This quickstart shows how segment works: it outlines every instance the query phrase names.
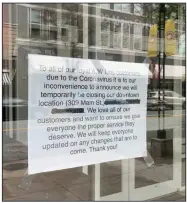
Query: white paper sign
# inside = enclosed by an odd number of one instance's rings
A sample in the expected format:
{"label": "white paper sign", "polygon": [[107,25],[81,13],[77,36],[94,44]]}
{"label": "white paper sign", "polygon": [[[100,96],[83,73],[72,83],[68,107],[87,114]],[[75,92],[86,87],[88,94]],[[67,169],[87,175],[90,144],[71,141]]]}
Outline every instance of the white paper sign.
{"label": "white paper sign", "polygon": [[148,70],[145,64],[93,60],[72,58],[59,57],[36,55],[29,55],[29,80],[28,97],[29,101],[28,116],[28,173],[32,174],[76,167],[130,158],[146,156],[146,116],[147,96]]}

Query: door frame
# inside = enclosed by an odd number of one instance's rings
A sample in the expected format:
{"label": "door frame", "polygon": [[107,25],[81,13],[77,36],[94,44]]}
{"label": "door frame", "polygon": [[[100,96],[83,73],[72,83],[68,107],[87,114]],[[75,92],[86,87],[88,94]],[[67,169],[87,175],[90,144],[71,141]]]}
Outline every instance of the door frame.
{"label": "door frame", "polygon": [[97,164],[98,169],[97,172],[96,174],[95,172],[95,179],[97,183],[99,183],[95,188],[95,192],[93,191],[95,194],[94,198],[91,200],[100,201],[128,201],[129,199],[129,186],[128,188],[129,180],[129,175],[128,177],[129,171],[128,172],[129,166],[128,168],[129,160],[127,159],[123,159],[125,160],[121,160],[121,192],[112,194],[111,195],[103,196],[101,198],[100,191],[100,187],[103,187],[99,184],[101,183],[100,180],[100,164]]}
{"label": "door frame", "polygon": [[130,178],[129,185],[129,201],[142,201],[156,198],[160,196],[167,195],[167,194],[181,190],[181,173],[178,172],[181,171],[181,155],[182,151],[181,149],[182,139],[181,128],[179,127],[174,129],[173,130],[173,178],[174,179],[163,182],[135,189],[135,159],[130,160],[129,163],[129,170],[133,172],[128,175],[130,175],[129,180]]}

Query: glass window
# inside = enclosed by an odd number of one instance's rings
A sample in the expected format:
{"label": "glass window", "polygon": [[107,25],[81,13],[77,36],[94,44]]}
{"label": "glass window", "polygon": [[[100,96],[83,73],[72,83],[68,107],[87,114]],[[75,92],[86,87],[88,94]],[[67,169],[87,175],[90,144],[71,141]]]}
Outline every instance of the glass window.
{"label": "glass window", "polygon": [[110,20],[106,19],[110,17],[107,15],[104,17],[103,14],[101,17],[101,46],[107,47],[111,46],[109,45],[110,41],[110,33],[111,35],[110,30]]}
{"label": "glass window", "polygon": [[31,38],[40,39],[40,29],[36,28],[31,28]]}
{"label": "glass window", "polygon": [[66,13],[62,13],[62,15],[61,20],[62,18],[61,23],[63,25],[70,25],[70,16]]}
{"label": "glass window", "polygon": [[108,19],[104,18],[103,18],[101,22],[101,31],[108,31],[106,32],[110,31],[110,21]]}
{"label": "glass window", "polygon": [[38,10],[31,9],[31,23],[35,23],[40,24],[41,16],[41,12],[42,11]]}
{"label": "glass window", "polygon": [[50,11],[49,14],[49,21],[50,25],[52,25],[56,26],[57,24],[57,13],[53,11]]}
{"label": "glass window", "polygon": [[106,9],[110,9],[110,4],[100,4],[101,8]]}
{"label": "glass window", "polygon": [[123,26],[123,48],[129,48],[130,44],[130,25],[126,23],[124,23]]}
{"label": "glass window", "polygon": [[[3,201],[25,202],[30,201],[103,201],[124,201],[128,202],[145,201],[168,201],[185,200],[186,195],[181,191],[185,189],[186,137],[186,62],[185,54],[186,22],[185,3],[155,3],[114,3],[110,4],[80,3],[57,3],[8,3],[3,5],[2,68],[2,101],[2,181]],[[168,56],[162,55],[161,59],[157,56],[158,48],[155,42],[155,35],[158,43],[161,40],[157,34],[161,26],[158,26],[161,6],[165,7],[165,17],[161,15],[163,24],[171,18],[175,18],[175,27],[171,26],[170,31],[176,33],[177,48]],[[159,65],[163,71],[159,73]],[[165,56],[165,65],[162,59]]]}
{"label": "glass window", "polygon": [[121,48],[121,35],[119,34],[114,34],[113,39],[113,47],[116,48]]}
{"label": "glass window", "polygon": [[112,33],[114,33],[113,38],[113,47],[116,48],[121,48],[121,44],[122,46],[121,42],[122,36],[121,27],[121,23],[115,22],[113,22],[113,28],[114,32]]}
{"label": "glass window", "polygon": [[63,36],[67,36],[67,29],[63,28],[61,30],[61,35]]}
{"label": "glass window", "polygon": [[137,36],[141,36],[142,34],[142,28],[141,24],[134,24],[134,34]]}
{"label": "glass window", "polygon": [[131,4],[122,4],[122,11],[126,13],[127,11],[127,13],[131,13]]}
{"label": "glass window", "polygon": [[80,28],[80,30],[78,30],[78,41],[79,43],[83,43],[83,32]]}
{"label": "glass window", "polygon": [[42,34],[43,38],[41,39],[45,40],[48,40],[49,38],[49,30],[42,30]]}
{"label": "glass window", "polygon": [[101,33],[101,46],[104,46],[109,47],[109,41],[110,43],[109,38],[110,40],[109,34]]}
{"label": "glass window", "polygon": [[121,32],[121,23],[114,22],[114,32],[117,33]]}
{"label": "glass window", "polygon": [[45,10],[42,11],[42,23],[46,25],[49,25],[50,21],[49,23],[49,11],[45,9]]}
{"label": "glass window", "polygon": [[141,24],[134,24],[134,49],[139,50],[143,49],[142,48],[142,28]]}
{"label": "glass window", "polygon": [[122,4],[114,4],[114,10],[118,11],[122,11]]}
{"label": "glass window", "polygon": [[134,14],[142,16],[143,14],[143,4],[134,4]]}
{"label": "glass window", "polygon": [[57,38],[57,31],[50,31],[50,40],[55,40],[56,42]]}

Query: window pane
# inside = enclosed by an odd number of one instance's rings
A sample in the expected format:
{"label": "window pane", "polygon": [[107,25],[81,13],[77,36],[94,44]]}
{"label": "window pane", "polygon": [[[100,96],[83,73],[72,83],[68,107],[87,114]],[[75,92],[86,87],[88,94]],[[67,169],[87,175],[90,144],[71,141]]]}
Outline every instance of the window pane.
{"label": "window pane", "polygon": [[57,13],[52,11],[50,11],[49,14],[49,21],[50,25],[55,25],[56,27],[57,23]]}
{"label": "window pane", "polygon": [[83,31],[82,30],[78,30],[78,41],[79,43],[83,43]]}
{"label": "window pane", "polygon": [[42,13],[38,10],[35,10],[31,9],[31,22],[34,23],[38,23],[39,25],[40,21],[40,13]]}
{"label": "window pane", "polygon": [[102,19],[101,26],[101,31],[109,31],[110,29],[110,21],[109,21],[106,19]]}
{"label": "window pane", "polygon": [[31,38],[40,39],[40,29],[34,28],[32,28],[31,31]]}
{"label": "window pane", "polygon": [[67,34],[67,29],[63,28],[61,30],[61,34],[62,36],[66,36]]}
{"label": "window pane", "polygon": [[121,34],[114,34],[113,39],[114,37],[113,42],[113,47],[116,48],[121,48]]}
{"label": "window pane", "polygon": [[134,4],[134,14],[141,15],[143,15],[143,4]]}
{"label": "window pane", "polygon": [[141,39],[139,38],[135,38],[134,41],[134,49],[139,50],[141,50]]}
{"label": "window pane", "polygon": [[108,9],[110,9],[110,4],[100,4],[101,6],[101,8]]}
{"label": "window pane", "polygon": [[121,23],[114,23],[114,32],[118,32],[116,33],[121,32]]}
{"label": "window pane", "polygon": [[131,4],[122,4],[122,10],[123,12],[127,12],[130,13],[131,11]]}
{"label": "window pane", "polygon": [[50,40],[57,40],[57,31],[50,31]]}
{"label": "window pane", "polygon": [[114,10],[122,11],[122,4],[114,4]]}
{"label": "window pane", "polygon": [[131,30],[129,30],[130,28],[129,24],[125,23],[123,25],[123,48],[129,48],[130,35],[129,31]]}
{"label": "window pane", "polygon": [[44,40],[48,40],[49,38],[49,34],[48,30],[44,30],[42,31],[43,39]]}
{"label": "window pane", "polygon": [[61,16],[62,20],[61,21],[61,25],[66,25],[70,24],[70,16],[66,13],[62,13],[62,18]]}
{"label": "window pane", "polygon": [[[181,185],[185,186],[185,151],[186,111],[184,107],[185,102],[186,88],[185,72],[186,68],[185,49],[185,13],[178,9],[183,4],[169,4],[166,10],[167,20],[172,16],[177,17],[175,26],[177,45],[176,55],[167,56],[165,62],[165,78],[163,79],[163,69],[159,79],[158,62],[159,57],[155,56],[156,60],[150,56],[150,48],[153,43],[149,38],[151,25],[158,24],[158,20],[160,3],[147,5],[143,3],[134,4],[130,3],[120,3],[116,1],[111,4],[59,3],[39,3],[9,4],[3,7],[4,22],[3,27],[3,88],[3,129],[2,133],[3,147],[3,199],[14,201],[95,201],[129,201],[147,201],[180,189],[178,179],[182,176]],[[31,73],[28,61],[29,54],[46,55],[40,62],[36,59],[33,64],[36,68]],[[31,163],[39,160],[34,169],[43,167],[40,174],[30,175]],[[30,124],[32,119],[30,115],[35,116],[36,122],[41,124],[41,128]],[[112,156],[121,158],[116,161],[101,163]],[[95,149],[90,158],[90,148],[101,147],[106,151]],[[82,165],[89,159],[94,162],[87,167]],[[144,99],[143,107],[137,104],[130,105],[131,101],[142,103]],[[46,153],[41,155],[43,144],[47,147]],[[162,102],[159,101],[158,87],[162,88],[160,95]],[[146,78],[142,78],[141,69],[145,70]],[[149,157],[144,157],[144,152],[148,152],[153,160]],[[82,114],[76,114],[79,107],[83,110]],[[166,130],[166,140],[162,134],[162,129]],[[130,154],[136,152],[137,158],[132,158]],[[65,143],[64,147],[56,148],[58,144]],[[117,90],[118,86],[123,88],[122,94]],[[90,120],[89,128],[83,120]],[[133,131],[132,137],[128,134],[128,129]],[[140,96],[143,91],[141,87],[144,83],[144,95]],[[164,87],[166,95],[163,102],[163,92]],[[143,16],[139,15],[145,11],[141,8],[147,8]],[[76,168],[66,168],[69,162],[69,167],[80,166]],[[144,123],[145,125],[138,124],[136,120]],[[69,130],[71,125],[75,130]],[[49,157],[49,163],[44,164]],[[31,144],[35,136],[35,143]],[[104,115],[107,120],[102,120]],[[124,112],[128,108],[130,112]],[[46,129],[42,128],[44,123]],[[71,146],[73,151],[69,152]],[[88,130],[92,126],[92,131]]]}
{"label": "window pane", "polygon": [[102,32],[101,37],[101,46],[107,46],[108,48],[109,42],[109,35],[107,34],[103,34]]}
{"label": "window pane", "polygon": [[48,10],[44,10],[42,13],[42,20],[45,25],[49,24],[49,11]]}
{"label": "window pane", "polygon": [[61,40],[64,41],[69,41],[68,36],[68,29],[64,28],[62,28],[61,31]]}
{"label": "window pane", "polygon": [[134,34],[137,35],[142,35],[142,26],[140,25],[135,24],[134,27]]}

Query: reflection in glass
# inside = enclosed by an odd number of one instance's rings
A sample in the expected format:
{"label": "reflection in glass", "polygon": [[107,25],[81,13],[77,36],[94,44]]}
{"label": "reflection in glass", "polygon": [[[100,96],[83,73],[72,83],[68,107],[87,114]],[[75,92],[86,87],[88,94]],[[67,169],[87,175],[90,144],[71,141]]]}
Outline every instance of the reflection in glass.
{"label": "reflection in glass", "polygon": [[57,13],[53,11],[49,11],[49,24],[51,25],[55,25],[56,27],[57,23]]}
{"label": "reflection in glass", "polygon": [[114,22],[114,32],[117,33],[121,32],[121,23]]}
{"label": "reflection in glass", "polygon": [[83,33],[82,29],[79,29],[78,32],[78,41],[79,43],[83,43]]}
{"label": "reflection in glass", "polygon": [[100,4],[101,8],[106,9],[110,9],[110,4]]}
{"label": "reflection in glass", "polygon": [[121,11],[122,11],[122,4],[114,4],[114,10]]}
{"label": "reflection in glass", "polygon": [[109,46],[109,34],[107,34],[101,33],[101,46]]}
{"label": "reflection in glass", "polygon": [[40,39],[40,29],[36,28],[32,28],[31,31],[31,38],[36,39]]}
{"label": "reflection in glass", "polygon": [[121,48],[121,34],[114,34],[113,39],[113,47],[116,48]]}
{"label": "reflection in glass", "polygon": [[101,31],[110,31],[110,21],[105,18],[102,18],[101,25]]}
{"label": "reflection in glass", "polygon": [[125,23],[123,25],[123,48],[129,48],[130,42],[129,44],[130,40],[130,28],[129,24]]}
{"label": "reflection in glass", "polygon": [[100,180],[101,184],[100,189],[101,197],[121,192],[122,188],[121,189],[122,181],[122,174],[121,161],[114,161],[112,162],[102,163],[100,166]]}
{"label": "reflection in glass", "polygon": [[131,11],[131,4],[122,4],[122,11],[126,13],[130,13]]}
{"label": "reflection in glass", "polygon": [[31,23],[36,23],[40,24],[40,16],[41,12],[42,11],[38,10],[31,9]]}
{"label": "reflection in glass", "polygon": [[50,40],[55,40],[56,42],[57,38],[57,31],[50,31]]}
{"label": "reflection in glass", "polygon": [[139,50],[143,49],[142,48],[142,26],[139,24],[134,24],[134,49]]}
{"label": "reflection in glass", "polygon": [[134,14],[141,15],[139,16],[143,15],[143,4],[134,4]]}
{"label": "reflection in glass", "polygon": [[182,187],[186,186],[186,158],[183,158],[182,161],[182,170],[181,174],[182,178],[181,177],[182,181],[181,185]]}
{"label": "reflection in glass", "polygon": [[61,23],[62,27],[64,25],[70,25],[71,24],[70,21],[70,15],[69,17],[68,13],[62,13],[61,16],[61,20],[62,18]]}
{"label": "reflection in glass", "polygon": [[[168,140],[163,142],[165,152],[163,154],[162,150],[163,150],[161,141],[157,140],[157,131],[148,131],[147,134],[147,149],[151,156],[154,161],[153,165],[149,167],[143,158],[136,158],[135,161],[135,188],[139,188],[155,184],[164,182],[169,180],[173,180],[173,131],[171,130],[167,130],[167,138]],[[155,125],[154,120],[151,124],[151,125]],[[151,117],[149,118],[147,119],[151,119]]]}
{"label": "reflection in glass", "polygon": [[[88,4],[88,15],[83,15],[83,9],[82,4],[55,4],[33,4],[23,5],[11,4],[3,5],[3,19],[4,21],[3,28],[3,120],[3,196],[4,200],[12,199],[35,200],[38,198],[43,201],[48,200],[72,201],[91,200],[88,195],[90,191],[94,193],[90,186],[90,181],[91,177],[83,172],[81,168],[76,168],[39,174],[34,179],[31,184],[28,191],[18,187],[22,182],[26,170],[28,166],[28,144],[27,140],[28,104],[28,54],[34,54],[49,55],[64,57],[95,58],[97,57],[105,60],[130,62],[134,64],[143,62],[147,56],[147,47],[150,25],[158,24],[159,8],[159,4],[151,4],[147,5],[148,10],[143,11],[145,4],[97,4],[97,10],[102,12],[100,17],[90,12],[96,8]],[[135,189],[142,191],[143,187],[148,186],[153,186],[158,183],[164,183],[169,180],[173,180],[173,130],[167,131],[167,138],[169,143],[166,147],[170,156],[159,157],[157,133],[158,127],[158,109],[162,106],[158,102],[158,70],[155,78],[153,77],[155,83],[149,85],[149,89],[147,103],[147,148],[153,159],[156,164],[152,164],[152,159],[139,158],[135,159],[135,171],[129,171],[129,173],[135,173]],[[165,99],[168,105],[174,101],[179,104],[179,100],[183,101],[186,94],[185,75],[185,71],[181,71],[183,76],[176,77],[175,73],[180,72],[177,64],[183,64],[183,70],[185,70],[185,60],[183,56],[185,55],[185,15],[178,9],[183,4],[168,4],[167,11],[167,18],[175,17],[178,31],[176,29],[178,55],[171,56],[166,62],[165,70],[169,74],[166,76],[165,87],[170,93],[165,92]],[[115,162],[101,163],[100,168],[101,180],[100,191],[101,197],[122,192],[122,180],[121,161],[113,161]],[[185,118],[186,114],[185,110],[175,112],[170,109],[166,113],[167,118],[166,123],[174,126],[181,113],[183,117],[182,126],[183,128],[182,157],[184,157],[185,151],[185,136],[186,125]],[[83,54],[84,49],[79,43],[83,43],[83,36],[88,35],[88,41],[96,45],[98,40],[101,47],[94,48],[87,46]],[[181,171],[177,171],[182,177],[182,181],[181,185],[185,186],[185,168],[186,158],[182,158],[182,163]],[[38,103],[35,98],[32,98],[33,114],[42,117],[41,109],[34,108]],[[83,17],[86,23],[86,16],[93,19],[88,19],[88,29],[83,29]],[[155,188],[151,191],[154,195],[156,190],[161,188]],[[101,24],[97,24],[97,20],[102,18]],[[96,33],[97,28],[101,29],[101,33]],[[122,21],[116,22],[119,16]],[[148,131],[151,127],[156,129]],[[54,43],[58,37],[59,41]],[[144,189],[146,194],[147,188]],[[8,18],[12,15],[12,19]],[[124,48],[123,52],[120,48]]]}

